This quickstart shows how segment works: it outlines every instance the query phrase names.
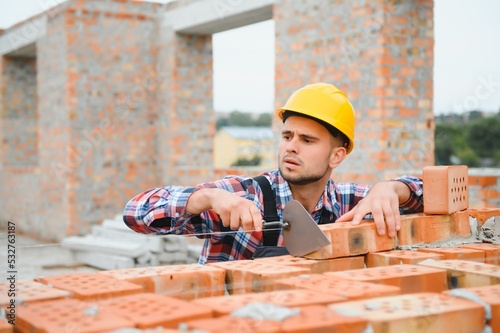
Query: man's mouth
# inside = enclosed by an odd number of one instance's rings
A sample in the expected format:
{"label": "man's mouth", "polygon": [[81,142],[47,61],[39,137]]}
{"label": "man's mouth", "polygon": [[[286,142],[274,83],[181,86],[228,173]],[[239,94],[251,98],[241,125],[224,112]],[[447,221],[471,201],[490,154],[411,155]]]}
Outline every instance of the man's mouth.
{"label": "man's mouth", "polygon": [[298,159],[291,157],[284,157],[283,160],[284,164],[299,166],[300,166],[301,163],[300,162]]}

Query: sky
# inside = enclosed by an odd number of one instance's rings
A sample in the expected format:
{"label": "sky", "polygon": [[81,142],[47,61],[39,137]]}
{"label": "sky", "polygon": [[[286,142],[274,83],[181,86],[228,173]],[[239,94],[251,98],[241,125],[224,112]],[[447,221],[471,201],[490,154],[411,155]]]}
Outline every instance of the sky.
{"label": "sky", "polygon": [[[474,110],[497,112],[500,110],[500,21],[498,17],[500,10],[500,0],[435,0],[434,17],[435,40],[434,59],[434,113],[438,114],[454,112],[459,113]],[[274,21],[266,21],[244,27],[219,33],[213,36],[214,68],[214,107],[216,111],[229,112],[235,110],[253,112],[268,112],[274,108]],[[0,0],[0,28],[4,29],[20,21],[65,0]],[[167,2],[170,0],[154,0],[158,2]]]}

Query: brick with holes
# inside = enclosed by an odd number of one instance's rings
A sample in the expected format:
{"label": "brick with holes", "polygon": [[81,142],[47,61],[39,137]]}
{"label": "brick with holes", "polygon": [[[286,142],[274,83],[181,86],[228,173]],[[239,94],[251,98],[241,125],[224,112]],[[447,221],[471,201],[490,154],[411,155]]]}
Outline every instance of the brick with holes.
{"label": "brick with holes", "polygon": [[167,296],[149,293],[136,294],[112,298],[98,302],[99,308],[116,314],[134,323],[135,327],[143,329],[161,326],[165,328],[177,328],[181,322],[198,318],[209,318],[213,317],[211,310],[200,305],[194,304],[188,301]]}
{"label": "brick with holes", "polygon": [[448,289],[473,287],[491,285],[500,283],[500,266],[464,260],[440,260],[442,261],[428,262],[422,262],[417,265],[422,266],[446,270],[447,276]]}
{"label": "brick with holes", "polygon": [[383,297],[372,299],[346,302],[330,305],[330,309],[341,314],[353,313],[368,320],[373,332],[394,332],[418,333],[467,332],[481,332],[484,327],[484,309],[481,305],[468,300],[455,298],[447,295],[435,293],[417,293],[395,296]]}
{"label": "brick with holes", "polygon": [[487,323],[491,328],[493,332],[500,332],[500,285],[495,285],[487,286],[455,289],[450,291],[446,291],[443,293],[455,297],[470,299],[475,300],[477,296],[477,298],[489,307],[488,321]]}
{"label": "brick with holes", "polygon": [[264,262],[279,265],[292,266],[306,268],[312,273],[321,273],[326,272],[347,270],[364,268],[364,257],[360,256],[319,260],[310,259],[288,255],[284,255],[284,256],[255,259],[255,261]]}
{"label": "brick with holes", "polygon": [[454,165],[452,166],[428,166],[423,168],[423,182],[424,204],[424,213],[429,214],[449,214],[469,208],[468,203],[469,198],[468,189],[469,184],[468,177],[468,167],[465,165]]}
{"label": "brick with holes", "polygon": [[490,264],[496,265],[500,265],[500,245],[487,243],[475,243],[471,244],[465,244],[461,245],[462,248],[466,248],[470,249],[483,251],[485,255],[485,263]]}
{"label": "brick with holes", "polygon": [[307,268],[282,265],[277,265],[271,262],[255,260],[241,260],[239,261],[233,261],[213,263],[208,264],[207,266],[221,268],[226,270],[226,283],[227,289],[230,294],[242,294],[256,292],[271,291],[272,287],[273,281],[277,279],[309,273],[311,269]]}
{"label": "brick with holes", "polygon": [[475,249],[465,248],[425,248],[421,247],[423,248],[418,248],[418,251],[428,253],[434,253],[442,255],[444,258],[442,259],[453,259],[468,260],[478,262],[485,262],[485,255],[484,251],[479,250]]}
{"label": "brick with holes", "polygon": [[447,289],[446,276],[446,271],[442,269],[426,267],[415,265],[402,264],[402,265],[383,266],[379,267],[368,268],[361,270],[357,270],[323,273],[327,275],[337,278],[358,281],[377,283],[399,287],[402,293],[433,292],[441,292]]}
{"label": "brick with holes", "polygon": [[320,227],[326,236],[331,242],[331,244],[304,256],[305,258],[322,260],[342,257],[355,256],[368,253],[394,249],[397,246],[395,237],[389,237],[386,235],[378,235],[376,231],[376,225],[371,221],[364,221],[357,225],[353,225],[349,222],[343,222],[321,225]]}
{"label": "brick with holes", "polygon": [[189,300],[200,297],[205,297],[223,295],[225,290],[225,270],[214,266],[193,264],[194,265],[173,265],[125,269],[118,270],[104,271],[97,273],[103,275],[110,276],[119,280],[131,282],[142,286],[145,291],[175,297],[180,299]]}
{"label": "brick with holes", "polygon": [[18,305],[16,315],[16,330],[23,332],[69,332],[90,333],[105,332],[134,326],[132,322],[119,316],[118,314],[101,309],[93,302],[88,302],[75,299],[61,299]]}
{"label": "brick with holes", "polygon": [[69,274],[45,277],[37,279],[40,282],[53,287],[71,292],[74,298],[85,300],[99,299],[124,295],[142,292],[143,288],[136,284],[126,281],[116,279],[110,276],[91,273],[78,273],[74,274]]}
{"label": "brick with holes", "polygon": [[396,295],[401,293],[400,288],[395,286],[379,284],[374,283],[341,279],[323,274],[308,274],[284,279],[276,280],[274,284],[274,290],[303,289],[316,290],[332,294],[352,300],[385,296]]}
{"label": "brick with holes", "polygon": [[237,309],[252,303],[269,303],[280,306],[295,307],[309,305],[326,305],[332,303],[341,302],[346,300],[346,298],[333,294],[315,290],[295,289],[290,290],[284,290],[234,295],[210,297],[193,300],[191,302],[202,306],[213,311],[215,316],[221,316],[229,314]]}
{"label": "brick with holes", "polygon": [[[32,280],[21,280],[16,282],[16,298],[19,303],[29,303],[38,301],[55,299],[66,298],[70,297],[70,292],[65,290],[58,289]],[[4,283],[0,283],[0,306],[6,305],[10,302],[10,298],[8,296],[8,291],[10,288],[10,283],[6,282]]]}
{"label": "brick with holes", "polygon": [[395,250],[391,251],[372,253],[367,254],[365,258],[365,263],[367,267],[373,267],[393,265],[406,264],[415,264],[421,261],[430,259],[435,260],[439,260],[444,259],[444,256],[436,253],[425,253],[416,251],[406,250]]}
{"label": "brick with holes", "polygon": [[[316,305],[306,306],[294,307],[289,310],[299,310],[282,320],[276,320],[253,318],[245,318],[230,316],[224,316],[212,319],[204,320],[196,320],[187,322],[186,325],[190,330],[202,330],[203,332],[224,333],[244,332],[261,333],[289,333],[312,332],[360,333],[366,332],[368,327],[368,323],[366,319],[350,315],[343,315],[335,312],[324,306]],[[263,310],[273,311],[272,305],[267,309],[262,305]]]}

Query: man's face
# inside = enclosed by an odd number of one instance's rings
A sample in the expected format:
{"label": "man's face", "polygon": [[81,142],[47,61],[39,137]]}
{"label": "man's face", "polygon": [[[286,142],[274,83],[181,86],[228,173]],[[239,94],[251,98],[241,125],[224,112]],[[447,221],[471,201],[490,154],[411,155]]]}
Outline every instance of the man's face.
{"label": "man's face", "polygon": [[298,116],[291,116],[284,121],[279,148],[278,162],[280,171],[284,179],[291,184],[296,185],[304,185],[312,183],[322,179],[328,179],[331,173],[330,158],[333,148],[334,150],[333,138],[326,128],[314,120]]}

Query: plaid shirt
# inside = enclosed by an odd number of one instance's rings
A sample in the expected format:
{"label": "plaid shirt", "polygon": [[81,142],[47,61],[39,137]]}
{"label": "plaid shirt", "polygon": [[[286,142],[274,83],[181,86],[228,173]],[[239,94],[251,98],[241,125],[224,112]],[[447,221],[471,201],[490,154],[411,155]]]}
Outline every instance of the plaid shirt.
{"label": "plaid shirt", "polygon": [[[190,234],[205,239],[204,246],[199,261],[200,265],[208,262],[225,261],[251,258],[257,247],[262,244],[262,232],[245,232],[241,229],[230,233],[223,233],[229,229],[223,226],[219,216],[211,210],[206,211],[196,216],[187,212],[185,208],[189,197],[196,189],[207,188],[221,188],[254,202],[263,215],[263,196],[259,184],[251,177],[229,176],[221,180],[200,184],[195,187],[170,186],[148,190],[138,195],[129,201],[125,208],[124,215],[124,222],[133,230],[140,233],[173,234]],[[318,224],[323,207],[330,213],[330,219],[333,223],[337,218],[351,210],[368,192],[371,186],[348,183],[341,183],[335,184],[333,180],[329,179],[323,193],[311,214],[314,219]],[[399,207],[402,214],[423,211],[423,200],[422,181],[416,177],[404,176],[394,180],[402,181],[409,186],[411,194],[409,200]],[[283,178],[277,169],[264,174],[270,182],[275,195],[278,214],[281,220],[283,209],[288,202],[293,199],[289,185]],[[277,245],[283,245],[283,238],[281,234]]]}

